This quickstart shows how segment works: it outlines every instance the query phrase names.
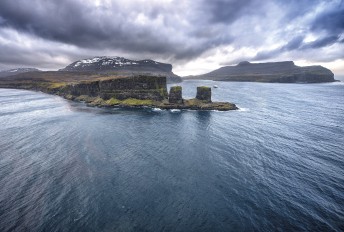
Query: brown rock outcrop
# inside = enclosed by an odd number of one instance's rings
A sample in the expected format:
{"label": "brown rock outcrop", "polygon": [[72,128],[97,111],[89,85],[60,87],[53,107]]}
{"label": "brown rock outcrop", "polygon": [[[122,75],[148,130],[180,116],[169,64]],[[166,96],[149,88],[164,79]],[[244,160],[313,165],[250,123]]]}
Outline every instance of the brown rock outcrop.
{"label": "brown rock outcrop", "polygon": [[183,103],[182,94],[182,87],[180,86],[173,86],[170,88],[169,97],[169,103],[176,103],[181,104]]}
{"label": "brown rock outcrop", "polygon": [[210,87],[200,86],[201,87],[197,87],[197,90],[196,99],[206,102],[211,102],[211,89]]}

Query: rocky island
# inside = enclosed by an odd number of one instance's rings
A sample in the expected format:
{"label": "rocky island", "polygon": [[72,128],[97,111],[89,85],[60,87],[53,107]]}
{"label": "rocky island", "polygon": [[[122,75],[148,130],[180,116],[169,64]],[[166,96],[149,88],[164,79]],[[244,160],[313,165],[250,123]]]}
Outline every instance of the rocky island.
{"label": "rocky island", "polygon": [[236,81],[257,82],[280,83],[312,83],[335,82],[334,75],[329,69],[320,66],[305,66],[303,67],[295,65],[293,61],[274,62],[262,63],[251,63],[247,61],[244,61],[235,66],[226,66],[202,75],[185,77],[184,79],[201,79],[219,81]]}

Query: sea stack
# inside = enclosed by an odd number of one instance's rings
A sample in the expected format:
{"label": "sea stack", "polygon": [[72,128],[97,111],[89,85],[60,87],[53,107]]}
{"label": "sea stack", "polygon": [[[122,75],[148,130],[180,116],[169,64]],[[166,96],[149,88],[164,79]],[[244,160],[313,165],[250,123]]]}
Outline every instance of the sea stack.
{"label": "sea stack", "polygon": [[182,87],[180,86],[173,86],[170,88],[169,97],[169,103],[176,103],[181,104],[183,103],[182,94]]}
{"label": "sea stack", "polygon": [[206,102],[211,102],[211,88],[209,87],[203,86],[199,86],[201,87],[197,87],[197,90],[196,99]]}

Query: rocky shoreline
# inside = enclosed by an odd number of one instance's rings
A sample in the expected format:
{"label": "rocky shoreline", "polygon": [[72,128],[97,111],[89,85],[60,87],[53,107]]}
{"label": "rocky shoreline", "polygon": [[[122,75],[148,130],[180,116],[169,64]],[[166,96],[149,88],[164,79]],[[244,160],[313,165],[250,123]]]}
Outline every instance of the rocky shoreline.
{"label": "rocky shoreline", "polygon": [[180,104],[174,103],[170,103],[166,100],[162,101],[140,100],[136,99],[127,99],[122,101],[115,99],[104,100],[100,98],[96,97],[96,98],[85,96],[76,97],[67,95],[68,96],[63,96],[65,99],[79,102],[83,102],[92,107],[120,108],[156,108],[168,110],[174,109],[187,110],[212,110],[223,111],[236,110],[238,109],[236,105],[232,103],[226,102],[207,102],[201,101],[197,99],[184,99],[184,102]]}
{"label": "rocky shoreline", "polygon": [[197,93],[195,99],[182,99],[182,86],[173,86],[167,93],[166,77],[152,76],[140,76],[107,78],[92,81],[70,82],[47,82],[39,80],[32,80],[0,81],[0,88],[14,88],[41,91],[45,93],[57,95],[69,100],[84,102],[89,106],[104,107],[138,108],[147,107],[165,109],[179,109],[202,110],[211,110],[226,111],[238,109],[235,104],[227,102],[212,102],[211,97],[211,88],[203,86],[197,88]]}
{"label": "rocky shoreline", "polygon": [[[238,109],[236,105],[232,103],[226,102],[211,102],[211,88],[202,86],[203,87],[198,87],[197,96],[193,99],[183,99],[181,94],[182,86],[173,86],[170,90],[170,97],[174,92],[177,88],[180,92],[180,96],[177,100],[174,98],[164,99],[160,101],[148,99],[144,100],[132,98],[121,100],[115,98],[111,98],[106,100],[98,96],[96,97],[92,97],[85,95],[77,96],[77,97],[69,94],[67,95],[61,95],[66,99],[74,101],[83,102],[89,106],[96,107],[128,108],[158,108],[168,110],[172,109],[189,110],[212,110],[223,111],[236,110]],[[206,98],[201,98],[202,95],[206,95]],[[201,92],[208,92],[204,93]]]}

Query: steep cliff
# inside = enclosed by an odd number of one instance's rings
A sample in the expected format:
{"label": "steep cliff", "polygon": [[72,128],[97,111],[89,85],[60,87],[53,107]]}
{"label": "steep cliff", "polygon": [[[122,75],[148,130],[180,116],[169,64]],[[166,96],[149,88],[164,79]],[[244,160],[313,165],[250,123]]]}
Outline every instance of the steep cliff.
{"label": "steep cliff", "polygon": [[197,87],[197,90],[196,99],[207,102],[211,102],[211,88],[209,87],[203,86],[199,86],[201,87]]}
{"label": "steep cliff", "polygon": [[235,66],[229,66],[223,67],[203,75],[189,77],[186,79],[206,79],[218,81],[238,81],[261,82],[291,83],[313,83],[330,82],[334,82],[334,74],[330,70],[325,68],[321,66],[307,66],[303,67],[297,66],[291,61],[280,62],[260,63],[252,63],[245,61]]}
{"label": "steep cliff", "polygon": [[75,84],[69,84],[55,90],[58,95],[71,95],[77,97],[83,95],[91,97],[99,97],[105,100],[112,98],[122,100],[131,98],[143,100],[149,100],[160,101],[167,98],[166,77],[144,76],[132,76],[134,77],[118,78],[114,79],[102,80],[83,82]]}
{"label": "steep cliff", "polygon": [[169,103],[176,103],[181,104],[183,103],[182,94],[182,87],[180,86],[173,86],[170,88],[169,97]]}

